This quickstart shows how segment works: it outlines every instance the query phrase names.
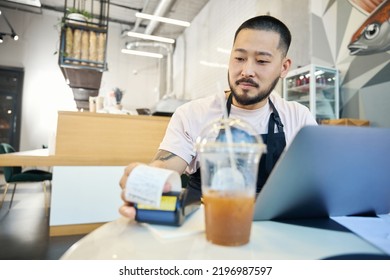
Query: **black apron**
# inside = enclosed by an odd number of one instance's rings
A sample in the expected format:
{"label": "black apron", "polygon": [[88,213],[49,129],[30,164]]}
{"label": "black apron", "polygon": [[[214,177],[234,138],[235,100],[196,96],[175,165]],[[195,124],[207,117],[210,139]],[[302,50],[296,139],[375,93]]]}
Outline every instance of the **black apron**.
{"label": "black apron", "polygon": [[[267,147],[267,152],[263,154],[260,160],[258,173],[257,188],[256,192],[259,193],[266,181],[269,175],[284,149],[286,145],[285,135],[283,129],[283,125],[281,121],[278,113],[274,105],[269,98],[269,103],[273,111],[270,116],[268,124],[268,134],[261,134],[264,143]],[[186,188],[186,196],[188,200],[192,201],[201,200],[201,179],[200,168],[193,174],[189,175],[189,179]],[[228,115],[230,115],[230,113],[232,102],[232,94],[230,94],[227,100],[226,106]],[[275,124],[277,127],[277,133],[275,133]]]}

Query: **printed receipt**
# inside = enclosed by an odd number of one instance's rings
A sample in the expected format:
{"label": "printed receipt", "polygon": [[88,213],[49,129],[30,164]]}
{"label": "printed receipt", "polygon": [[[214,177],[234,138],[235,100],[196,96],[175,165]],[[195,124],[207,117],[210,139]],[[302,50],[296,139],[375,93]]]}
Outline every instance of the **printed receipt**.
{"label": "printed receipt", "polygon": [[181,182],[180,175],[176,171],[143,165],[139,165],[133,169],[131,173],[128,178],[126,185],[125,196],[126,200],[136,203],[145,204],[156,207],[160,207],[161,198],[164,185],[168,182],[171,186],[171,191],[181,192]]}

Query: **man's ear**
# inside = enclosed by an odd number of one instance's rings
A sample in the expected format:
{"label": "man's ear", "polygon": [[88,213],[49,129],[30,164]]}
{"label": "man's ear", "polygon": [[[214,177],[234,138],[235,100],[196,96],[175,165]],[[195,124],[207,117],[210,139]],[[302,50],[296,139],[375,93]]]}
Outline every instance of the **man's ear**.
{"label": "man's ear", "polygon": [[283,59],[281,70],[280,78],[282,78],[286,77],[291,66],[291,59],[290,59],[286,57],[284,58]]}

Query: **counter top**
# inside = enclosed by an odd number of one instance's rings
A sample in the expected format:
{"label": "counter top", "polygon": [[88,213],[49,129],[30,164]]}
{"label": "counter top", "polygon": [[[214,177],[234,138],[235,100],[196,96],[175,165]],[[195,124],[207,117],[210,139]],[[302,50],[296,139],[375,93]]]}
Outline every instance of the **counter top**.
{"label": "counter top", "polygon": [[49,155],[48,149],[38,149],[32,150],[0,155],[0,166],[124,166],[128,165],[132,161],[143,161],[145,157],[121,157],[105,155],[86,156],[80,155]]}
{"label": "counter top", "polygon": [[186,229],[164,226],[153,226],[128,220],[122,217],[112,222],[107,223],[89,234],[76,243],[63,255],[61,259],[121,259],[126,260],[135,259],[139,260],[150,259],[178,260],[195,259],[203,260],[212,259],[259,259],[280,260],[295,259],[304,260],[313,259],[342,258],[346,256],[353,258],[375,256],[379,259],[390,258],[377,248],[341,226],[335,222],[327,219],[321,220],[303,221],[299,223],[268,221],[255,222],[252,224],[251,239],[249,243],[243,246],[231,247],[221,246],[212,244],[206,240],[204,229],[204,214],[202,206],[198,211],[188,218],[196,221],[187,220],[181,227],[192,226]]}

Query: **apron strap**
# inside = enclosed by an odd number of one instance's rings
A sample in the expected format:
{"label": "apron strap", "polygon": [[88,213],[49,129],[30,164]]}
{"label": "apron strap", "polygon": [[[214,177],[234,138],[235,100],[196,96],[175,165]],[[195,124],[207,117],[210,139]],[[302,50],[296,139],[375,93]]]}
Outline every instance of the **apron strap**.
{"label": "apron strap", "polygon": [[[279,132],[283,132],[283,128],[284,126],[281,121],[279,114],[274,105],[272,101],[269,98],[269,103],[273,111],[272,115],[271,113],[271,117],[273,120],[273,122],[272,129],[276,123],[278,131]],[[268,131],[269,132],[271,126],[269,124]]]}
{"label": "apron strap", "polygon": [[[266,156],[266,160],[265,167],[268,174],[270,173],[273,168],[275,164],[274,156],[272,156],[276,153],[279,154],[279,151],[275,151],[279,148],[275,145],[277,141],[274,139],[276,138],[275,133],[275,124],[277,127],[279,135],[280,134],[284,136],[283,125],[281,121],[280,117],[272,101],[269,98],[269,103],[273,111],[271,114],[269,121],[268,127],[267,142],[267,153],[269,153],[269,156]],[[282,144],[284,150],[285,145],[286,145],[285,141],[285,137]]]}
{"label": "apron strap", "polygon": [[227,100],[226,104],[227,114],[229,117],[231,109],[232,101],[233,94],[230,93]]}

